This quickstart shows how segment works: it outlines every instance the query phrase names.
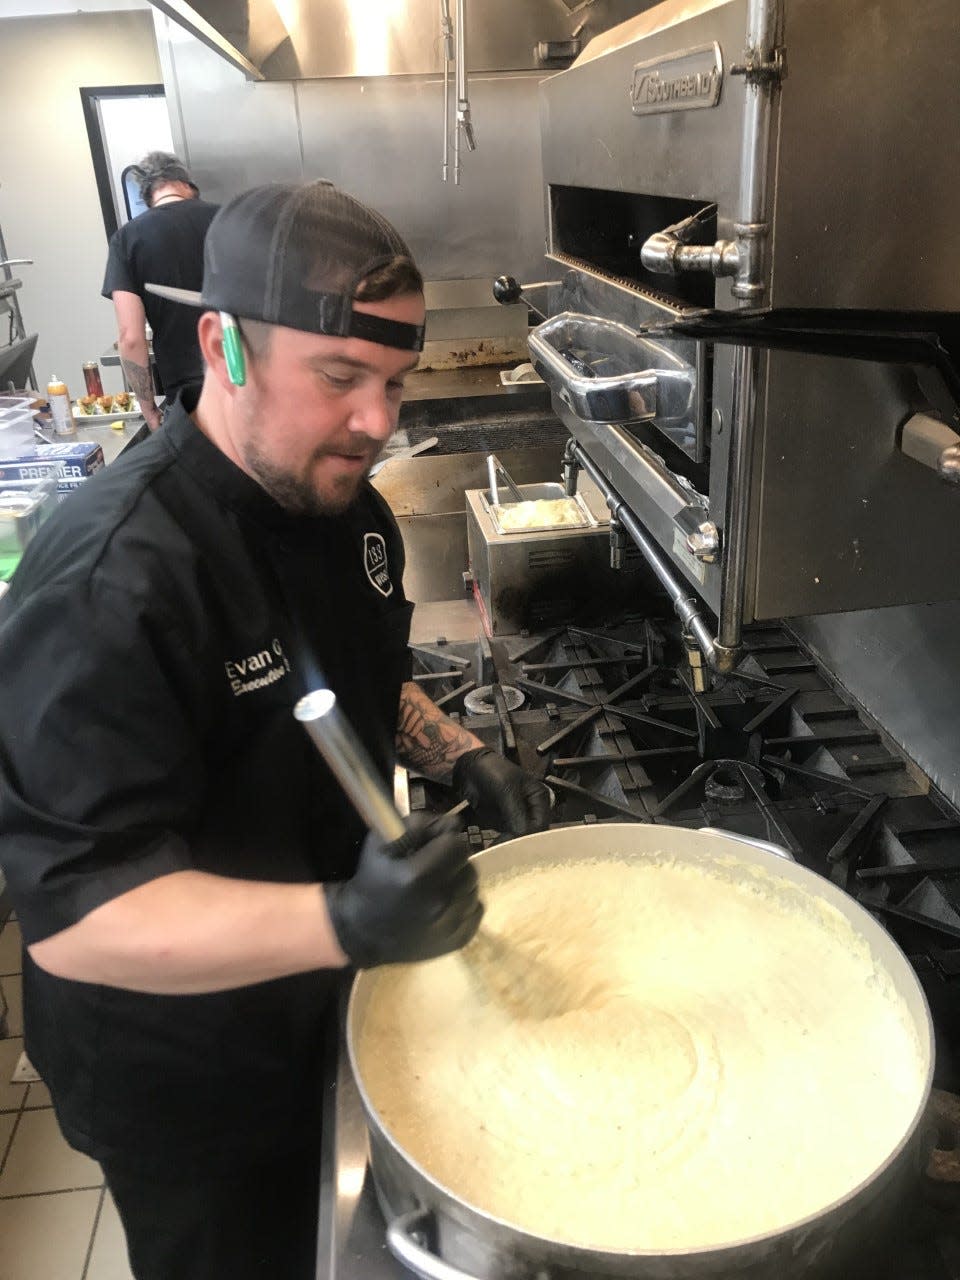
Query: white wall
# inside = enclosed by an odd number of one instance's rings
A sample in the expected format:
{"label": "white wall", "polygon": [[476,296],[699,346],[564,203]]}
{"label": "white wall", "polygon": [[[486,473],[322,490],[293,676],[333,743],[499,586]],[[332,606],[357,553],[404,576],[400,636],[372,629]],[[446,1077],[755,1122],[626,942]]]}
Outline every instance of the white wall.
{"label": "white wall", "polygon": [[150,9],[149,0],[0,0],[0,19],[11,17],[33,17],[52,14],[73,14],[85,12],[99,12],[121,10]]}
{"label": "white wall", "polygon": [[[42,387],[53,372],[65,380],[73,394],[83,394],[82,361],[100,357],[116,338],[112,303],[100,297],[107,243],[78,88],[158,83],[162,82],[150,10],[0,19],[3,71],[0,77],[0,118],[8,122],[0,159],[0,220],[9,256],[34,258],[34,265],[15,268],[24,285],[18,294],[27,331],[40,333],[34,367]],[[122,388],[118,370],[104,370],[104,384],[107,391]]]}

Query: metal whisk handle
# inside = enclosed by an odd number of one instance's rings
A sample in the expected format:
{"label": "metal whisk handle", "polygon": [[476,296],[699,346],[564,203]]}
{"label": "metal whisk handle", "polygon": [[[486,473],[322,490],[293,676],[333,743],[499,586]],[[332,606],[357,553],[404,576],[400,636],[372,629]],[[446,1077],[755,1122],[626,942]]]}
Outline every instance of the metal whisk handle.
{"label": "metal whisk handle", "polygon": [[388,844],[398,840],[405,834],[405,828],[388,792],[358,736],[338,705],[335,694],[326,688],[307,693],[294,707],[294,717],[300,721],[366,825]]}

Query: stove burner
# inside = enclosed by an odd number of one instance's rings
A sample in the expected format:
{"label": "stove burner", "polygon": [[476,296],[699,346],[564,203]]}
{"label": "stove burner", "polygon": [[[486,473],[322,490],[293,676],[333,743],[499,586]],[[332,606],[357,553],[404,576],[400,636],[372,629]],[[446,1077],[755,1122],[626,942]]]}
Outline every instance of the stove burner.
{"label": "stove burner", "polygon": [[[780,623],[753,627],[745,633],[745,657],[734,674],[699,688],[693,679],[679,623],[650,616],[602,627],[560,626],[536,635],[450,644],[442,640],[414,647],[414,679],[471,732],[547,782],[556,794],[554,823],[631,821],[717,827],[775,843],[852,894],[885,923],[906,951],[945,983],[960,979],[960,826],[957,816],[799,644]],[[411,807],[448,809],[447,790],[415,777],[411,781]]]}
{"label": "stove burner", "polygon": [[497,703],[496,690],[500,689],[507,712],[517,711],[523,704],[525,699],[522,691],[511,685],[484,685],[467,693],[463,700],[465,710],[472,715],[482,715],[497,714]]}
{"label": "stove burner", "polygon": [[724,763],[716,768],[707,778],[704,787],[704,792],[710,799],[740,801],[745,798],[746,790],[742,777],[736,768]]}

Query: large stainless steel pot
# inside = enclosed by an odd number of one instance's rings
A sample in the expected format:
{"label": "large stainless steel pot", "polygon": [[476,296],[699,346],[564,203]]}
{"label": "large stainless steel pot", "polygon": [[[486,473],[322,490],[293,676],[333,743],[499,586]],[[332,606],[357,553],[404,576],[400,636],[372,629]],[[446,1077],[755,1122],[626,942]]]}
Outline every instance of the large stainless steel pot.
{"label": "large stainless steel pot", "polygon": [[668,848],[675,856],[729,861],[732,855],[749,865],[765,868],[838,909],[868,942],[877,963],[889,974],[910,1015],[921,1051],[917,1109],[913,1119],[887,1160],[847,1196],[772,1234],[742,1240],[725,1247],[689,1251],[621,1252],[590,1250],[531,1234],[474,1208],[428,1175],[389,1135],[372,1105],[357,1063],[356,1045],[374,989],[374,975],[361,973],[354,982],[347,1018],[347,1046],[368,1122],[371,1166],[380,1204],[389,1225],[387,1239],[392,1250],[421,1280],[580,1280],[611,1276],[666,1280],[789,1280],[801,1276],[858,1276],[867,1274],[851,1261],[886,1234],[902,1200],[918,1177],[921,1161],[922,1120],[931,1088],[934,1056],[931,1020],[924,994],[906,958],[880,925],[859,905],[830,882],[791,861],[777,848],[719,832],[636,824],[614,824],[554,830],[504,843],[475,856],[481,880],[511,869],[556,863],[566,857],[641,856]]}

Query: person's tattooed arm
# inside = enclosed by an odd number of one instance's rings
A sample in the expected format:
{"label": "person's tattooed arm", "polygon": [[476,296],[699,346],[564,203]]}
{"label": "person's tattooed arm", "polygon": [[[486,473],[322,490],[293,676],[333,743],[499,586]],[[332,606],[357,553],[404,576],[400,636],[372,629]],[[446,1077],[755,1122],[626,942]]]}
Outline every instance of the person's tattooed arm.
{"label": "person's tattooed arm", "polygon": [[161,419],[155,404],[155,393],[145,329],[146,315],[142,299],[135,293],[115,289],[112,295],[118,327],[118,349],[127,384],[137,398],[141,412],[151,431],[159,427]]}
{"label": "person's tattooed arm", "polygon": [[481,741],[445,715],[419,687],[411,681],[403,684],[401,690],[396,742],[397,753],[400,763],[434,780],[446,782],[450,779],[455,761],[465,752],[484,746]]}
{"label": "person's tattooed arm", "polygon": [[149,365],[140,363],[123,357],[121,362],[127,381],[138,401],[141,413],[151,431],[158,429],[161,422],[161,416],[155,405],[155,393],[152,375]]}

